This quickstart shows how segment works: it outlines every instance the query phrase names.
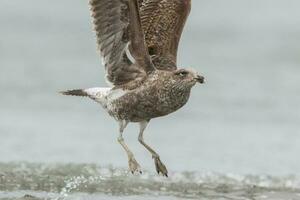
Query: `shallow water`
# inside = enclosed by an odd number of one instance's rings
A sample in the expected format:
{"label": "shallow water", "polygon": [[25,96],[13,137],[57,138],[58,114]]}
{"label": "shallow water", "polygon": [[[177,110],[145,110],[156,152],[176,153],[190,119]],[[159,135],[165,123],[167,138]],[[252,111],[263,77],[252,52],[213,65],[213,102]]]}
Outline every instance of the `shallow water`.
{"label": "shallow water", "polygon": [[[269,0],[246,0],[210,1],[193,1],[193,9],[182,38],[178,62],[183,66],[192,66],[205,75],[207,84],[193,88],[191,99],[183,109],[169,116],[152,121],[146,131],[146,141],[158,151],[170,170],[183,171],[206,171],[231,172],[243,174],[268,173],[277,175],[300,174],[299,154],[300,150],[300,105],[300,81],[299,77],[300,69],[300,26],[299,1]],[[56,91],[73,88],[105,86],[103,69],[96,51],[94,34],[91,30],[90,17],[86,1],[74,0],[55,1],[39,0],[16,1],[0,0],[0,11],[1,34],[0,41],[0,147],[0,161],[65,162],[110,164],[124,168],[127,162],[124,153],[116,141],[118,133],[117,123],[106,114],[98,105],[85,99],[59,96]],[[125,138],[141,163],[143,168],[152,169],[153,165],[150,155],[137,142],[138,128],[131,124],[125,131]]]}
{"label": "shallow water", "polygon": [[91,164],[83,164],[79,165],[71,164],[58,164],[54,165],[19,163],[11,163],[7,164],[0,164],[1,175],[0,188],[0,199],[105,199],[143,199],[154,199],[158,197],[161,199],[207,199],[219,200],[224,199],[247,199],[251,200],[268,199],[300,199],[300,181],[299,177],[291,176],[278,178],[269,176],[242,176],[231,174],[203,173],[191,172],[171,173],[169,178],[161,177],[151,173],[144,171],[142,175],[132,175],[125,170],[117,169],[110,167],[101,167]]}
{"label": "shallow water", "polygon": [[[127,159],[125,154],[117,142],[117,124],[96,104],[85,99],[62,97],[56,92],[64,89],[100,86],[106,86],[104,79],[104,71],[96,51],[95,39],[91,27],[87,1],[75,0],[30,0],[22,1],[0,0],[0,7],[0,148],[0,178],[1,182],[0,195],[1,199],[12,199],[21,198],[26,194],[32,195],[38,198],[60,198],[65,187],[68,199],[154,199],[158,196],[162,199],[190,198],[215,199],[298,199],[300,164],[299,155],[300,145],[300,66],[300,0],[194,0],[192,12],[184,32],[179,52],[179,66],[193,66],[206,77],[206,84],[193,89],[191,99],[183,109],[169,116],[152,121],[146,131],[146,141],[159,152],[170,173],[170,179],[159,178],[154,173],[153,162],[149,154],[137,141],[138,129],[136,125],[130,125],[125,132],[125,139],[135,154],[144,171],[144,175],[135,177],[125,174]],[[68,190],[67,184],[76,185],[74,189]],[[22,161],[42,164],[22,164]],[[77,180],[86,182],[77,185]],[[79,163],[96,163],[96,165],[84,164]],[[98,167],[110,165],[115,167]],[[50,163],[62,163],[57,165]]]}

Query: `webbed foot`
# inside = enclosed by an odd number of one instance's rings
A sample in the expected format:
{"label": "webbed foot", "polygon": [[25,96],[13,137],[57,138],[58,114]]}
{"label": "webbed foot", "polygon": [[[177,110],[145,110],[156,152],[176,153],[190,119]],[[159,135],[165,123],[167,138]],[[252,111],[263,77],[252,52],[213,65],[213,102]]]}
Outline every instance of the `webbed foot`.
{"label": "webbed foot", "polygon": [[158,174],[162,174],[164,176],[168,177],[168,172],[166,167],[161,161],[159,156],[153,156],[153,157],[155,164],[156,170]]}
{"label": "webbed foot", "polygon": [[132,174],[142,174],[141,168],[137,161],[136,161],[134,157],[131,157],[131,159],[130,157],[128,161],[129,165],[129,169]]}

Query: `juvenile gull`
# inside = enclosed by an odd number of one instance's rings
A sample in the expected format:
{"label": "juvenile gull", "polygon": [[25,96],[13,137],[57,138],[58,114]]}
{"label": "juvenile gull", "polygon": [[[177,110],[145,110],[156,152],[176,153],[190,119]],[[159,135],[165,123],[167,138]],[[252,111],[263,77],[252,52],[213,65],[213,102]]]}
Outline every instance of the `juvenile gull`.
{"label": "juvenile gull", "polygon": [[61,93],[65,95],[84,96],[88,97],[101,104],[104,109],[119,123],[119,134],[118,141],[122,146],[126,152],[128,157],[129,168],[132,173],[141,172],[140,166],[136,160],[133,154],[124,141],[123,136],[123,132],[129,122],[134,122],[139,123],[140,127],[138,140],[151,154],[155,163],[156,171],[168,177],[168,172],[159,155],[148,145],[144,141],[143,134],[146,127],[151,119],[167,115],[177,110],[186,104],[190,95],[191,89],[197,82],[204,83],[204,77],[199,75],[195,70],[189,69],[177,69],[177,50],[182,31],[191,8],[191,0],[90,0],[91,11],[93,19],[98,45],[105,67],[107,80],[112,84],[111,88],[96,88],[69,90]]}

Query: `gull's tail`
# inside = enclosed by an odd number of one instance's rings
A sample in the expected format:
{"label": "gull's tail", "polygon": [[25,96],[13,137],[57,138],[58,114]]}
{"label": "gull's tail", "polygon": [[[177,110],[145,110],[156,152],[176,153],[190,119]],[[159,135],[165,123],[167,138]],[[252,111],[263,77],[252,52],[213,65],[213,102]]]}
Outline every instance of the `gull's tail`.
{"label": "gull's tail", "polygon": [[64,95],[78,96],[87,97],[90,95],[84,90],[82,89],[75,89],[73,90],[61,91],[60,93]]}
{"label": "gull's tail", "polygon": [[107,97],[110,92],[111,88],[94,87],[96,88],[80,89],[68,90],[60,92],[61,94],[66,95],[75,96],[88,97],[95,101],[99,103],[104,107],[106,107],[107,101]]}

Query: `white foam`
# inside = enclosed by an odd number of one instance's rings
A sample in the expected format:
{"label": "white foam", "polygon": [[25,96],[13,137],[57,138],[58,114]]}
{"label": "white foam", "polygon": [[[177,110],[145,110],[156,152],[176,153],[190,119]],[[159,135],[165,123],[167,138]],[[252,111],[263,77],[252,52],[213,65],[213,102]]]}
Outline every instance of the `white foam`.
{"label": "white foam", "polygon": [[[204,199],[201,197],[209,197],[206,199],[253,199],[252,196],[261,197],[267,197],[266,200],[283,199],[299,199],[300,184],[300,180],[298,176],[294,175],[279,177],[275,177],[267,175],[253,175],[225,174],[206,172],[176,172],[170,171],[168,179],[158,175],[153,171],[149,172],[144,170],[142,175],[134,176],[125,169],[109,167],[101,167],[96,165],[84,164],[62,164],[6,163],[0,163],[0,171],[3,171],[3,176],[0,175],[3,191],[13,191],[11,194],[0,192],[0,198],[14,198],[13,195],[24,196],[24,194],[21,190],[28,189],[25,194],[29,194],[40,198],[44,197],[39,192],[51,192],[55,193],[54,199],[65,199],[65,197],[71,197],[68,199],[80,199],[79,194],[89,195],[96,194],[109,194],[113,193],[118,196],[139,195],[140,199],[149,195],[177,197],[181,199]],[[20,186],[20,182],[25,183]]]}

